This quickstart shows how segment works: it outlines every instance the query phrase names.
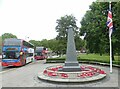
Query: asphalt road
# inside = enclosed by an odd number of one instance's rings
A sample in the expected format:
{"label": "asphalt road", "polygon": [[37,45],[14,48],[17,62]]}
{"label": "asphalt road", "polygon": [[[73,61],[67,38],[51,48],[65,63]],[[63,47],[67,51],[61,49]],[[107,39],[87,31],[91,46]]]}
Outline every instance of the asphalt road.
{"label": "asphalt road", "polygon": [[0,80],[0,83],[2,82],[2,87],[69,87],[67,86],[72,87],[118,87],[118,70],[117,68],[113,68],[113,72],[111,75],[109,72],[109,67],[101,66],[94,65],[92,66],[96,66],[106,71],[107,73],[107,77],[104,79],[99,81],[87,83],[80,84],[82,83],[75,83],[77,84],[73,83],[70,84],[66,83],[56,83],[52,82],[52,83],[47,81],[39,80],[37,77],[38,72],[42,71],[43,70],[47,67],[53,65],[60,65],[58,64],[49,64],[51,63],[47,64],[46,65],[45,60],[41,60],[34,62],[26,65],[22,67],[13,67],[3,68],[2,74],[1,72],[0,75],[2,75],[2,80],[1,77],[0,78],[1,82]]}

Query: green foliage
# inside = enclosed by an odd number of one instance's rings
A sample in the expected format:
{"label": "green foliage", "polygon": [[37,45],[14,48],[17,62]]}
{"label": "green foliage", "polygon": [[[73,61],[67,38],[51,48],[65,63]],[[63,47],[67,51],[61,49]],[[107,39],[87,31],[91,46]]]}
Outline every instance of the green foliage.
{"label": "green foliage", "polygon": [[120,54],[120,20],[119,22],[120,16],[120,1],[116,3],[114,3],[114,6],[112,10],[113,12],[113,17],[114,29],[112,39],[114,50],[114,52],[118,52],[116,53]]}
{"label": "green foliage", "polygon": [[80,50],[80,47],[83,47],[84,43],[80,38],[79,31],[77,30],[78,28],[76,24],[77,19],[72,15],[66,15],[64,16],[59,19],[57,19],[56,24],[57,22],[56,31],[57,33],[58,31],[58,34],[56,38],[59,42],[59,46],[58,44],[59,47],[58,48],[60,53],[65,54],[66,53],[67,43],[67,30],[70,25],[72,26],[75,33],[75,35],[74,33],[75,37],[76,49],[79,50]]}
{"label": "green foliage", "polygon": [[76,24],[76,20],[77,21],[75,17],[72,15],[64,15],[66,16],[59,18],[61,19],[57,19],[56,24],[57,22],[56,30],[58,33],[58,37],[57,35],[58,39],[61,39],[67,37],[67,30],[70,25],[75,29],[73,30],[77,30],[78,28]]}
{"label": "green foliage", "polygon": [[32,40],[28,41],[31,42],[35,47],[39,46],[42,46],[41,41]]}
{"label": "green foliage", "polygon": [[28,41],[30,42],[36,46],[37,47],[38,46],[42,46],[48,48],[50,49],[48,50],[51,50],[55,52],[59,51],[59,46],[57,45],[60,45],[58,40],[54,39],[49,40],[43,39],[42,41],[38,41],[32,40]]}
{"label": "green foliage", "polygon": [[85,48],[85,40],[82,40],[79,36],[75,36],[75,40],[76,50],[81,50],[79,49]]}
{"label": "green foliage", "polygon": [[2,52],[2,44],[5,39],[10,38],[16,38],[18,37],[10,33],[4,33],[4,35],[3,33],[1,37],[0,35],[0,55]]}
{"label": "green foliage", "polygon": [[11,38],[17,38],[17,36],[10,33],[4,33],[2,36],[2,41],[4,41],[4,39]]}
{"label": "green foliage", "polygon": [[50,39],[52,40],[48,40],[48,46],[52,51],[57,52],[59,51],[59,47],[58,44],[59,46],[59,41],[55,39]]}
{"label": "green foliage", "polygon": [[[109,32],[107,27],[106,24],[108,12],[109,4],[108,2],[93,2],[91,6],[90,5],[90,10],[88,10],[80,23],[81,23],[81,29],[80,27],[81,35],[85,33],[87,34],[85,38],[86,42],[86,47],[89,51],[91,53],[101,53],[99,54],[109,53],[109,36],[108,32]],[[114,2],[116,3],[112,3],[113,20],[114,27],[114,31],[112,35],[112,40],[114,53],[116,53],[120,51],[120,45],[119,47],[120,41],[120,20],[119,22],[120,14],[119,16],[120,12],[120,2]]]}

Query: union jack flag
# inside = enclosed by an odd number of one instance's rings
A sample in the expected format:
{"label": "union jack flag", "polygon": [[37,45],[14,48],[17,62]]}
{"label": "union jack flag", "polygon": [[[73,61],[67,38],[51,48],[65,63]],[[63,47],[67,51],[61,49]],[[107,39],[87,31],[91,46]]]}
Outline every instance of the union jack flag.
{"label": "union jack flag", "polygon": [[113,26],[112,17],[112,13],[110,9],[108,12],[107,25],[109,28],[109,37],[111,37],[113,30]]}

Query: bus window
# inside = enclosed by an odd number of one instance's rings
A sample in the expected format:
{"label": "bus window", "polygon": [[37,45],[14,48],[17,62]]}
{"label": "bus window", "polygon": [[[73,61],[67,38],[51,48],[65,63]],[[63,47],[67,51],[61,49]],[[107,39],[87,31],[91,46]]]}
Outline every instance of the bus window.
{"label": "bus window", "polygon": [[33,53],[29,53],[29,57],[33,56]]}
{"label": "bus window", "polygon": [[20,55],[19,52],[6,52],[2,55],[4,55],[3,58],[4,59],[18,59]]}
{"label": "bus window", "polygon": [[6,58],[5,52],[3,52],[2,55],[2,59]]}
{"label": "bus window", "polygon": [[42,56],[42,53],[41,52],[37,52],[36,55],[38,56]]}

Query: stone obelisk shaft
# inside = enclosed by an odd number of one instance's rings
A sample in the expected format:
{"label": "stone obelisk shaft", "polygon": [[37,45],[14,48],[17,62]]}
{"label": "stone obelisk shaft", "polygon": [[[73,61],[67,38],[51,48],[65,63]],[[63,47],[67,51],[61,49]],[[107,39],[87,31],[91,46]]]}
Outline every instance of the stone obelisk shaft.
{"label": "stone obelisk shaft", "polygon": [[74,33],[72,27],[68,29],[68,36],[67,40],[68,40],[67,44],[67,48],[66,59],[65,64],[63,68],[63,71],[70,72],[76,71],[80,71],[80,67],[78,61],[77,60],[76,49],[74,39]]}

